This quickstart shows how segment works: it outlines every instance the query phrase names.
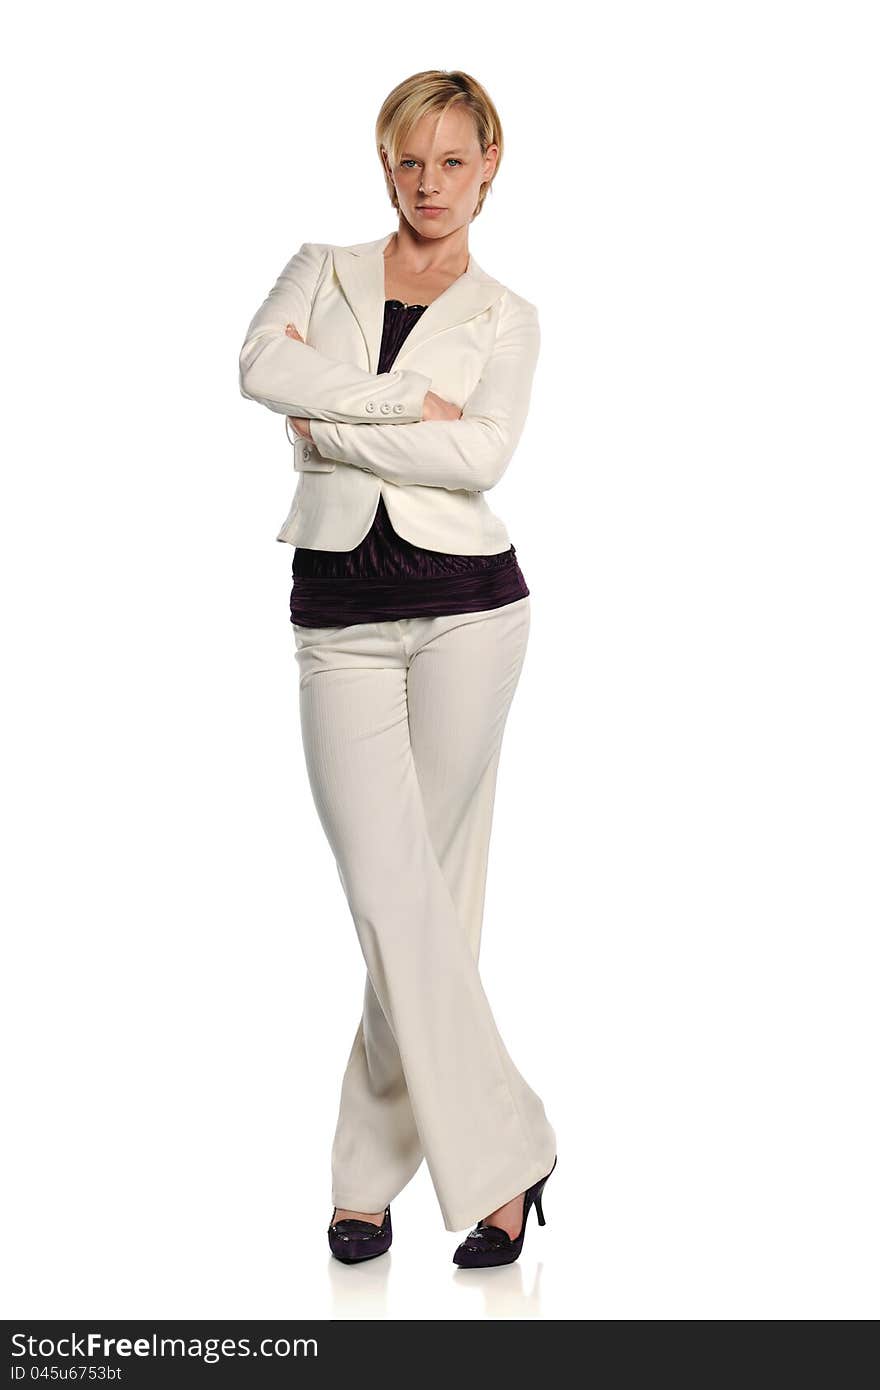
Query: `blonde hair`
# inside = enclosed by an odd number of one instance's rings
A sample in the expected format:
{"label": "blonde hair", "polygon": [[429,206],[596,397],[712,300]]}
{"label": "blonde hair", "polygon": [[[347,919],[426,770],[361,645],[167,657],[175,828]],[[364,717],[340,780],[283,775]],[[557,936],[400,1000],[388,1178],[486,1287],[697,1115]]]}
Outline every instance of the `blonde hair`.
{"label": "blonde hair", "polygon": [[503,132],[497,110],[485,89],[473,77],[461,71],[427,70],[406,78],[394,88],[384,100],[375,127],[376,145],[390,199],[395,209],[400,209],[395,188],[382,156],[383,147],[394,166],[407,137],[421,118],[430,113],[441,114],[450,107],[461,106],[470,111],[475,123],[477,137],[483,155],[492,143],[499,147],[493,176],[482,184],[472,220],[480,214],[485,199],[500,166],[503,154]]}

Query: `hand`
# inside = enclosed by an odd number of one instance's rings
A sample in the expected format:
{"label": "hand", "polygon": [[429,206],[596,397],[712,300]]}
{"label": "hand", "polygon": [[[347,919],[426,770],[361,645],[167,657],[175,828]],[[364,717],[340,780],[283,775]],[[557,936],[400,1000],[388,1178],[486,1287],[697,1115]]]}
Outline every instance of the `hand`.
{"label": "hand", "polygon": [[460,407],[442,397],[429,389],[424,400],[423,407],[422,420],[455,420],[461,417],[462,411]]}
{"label": "hand", "polygon": [[[310,419],[288,416],[288,417],[298,434],[313,441],[310,429]],[[285,330],[285,335],[301,342],[305,341],[293,324],[287,323]]]}
{"label": "hand", "polygon": [[310,430],[310,418],[303,418],[288,416],[287,418],[292,424],[298,435],[307,438],[313,442],[313,437]]}

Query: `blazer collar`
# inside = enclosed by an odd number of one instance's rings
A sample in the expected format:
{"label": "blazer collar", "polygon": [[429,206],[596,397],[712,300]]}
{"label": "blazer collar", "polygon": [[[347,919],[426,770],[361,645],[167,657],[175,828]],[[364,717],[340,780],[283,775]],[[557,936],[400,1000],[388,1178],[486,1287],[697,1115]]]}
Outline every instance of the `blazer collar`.
{"label": "blazer collar", "polygon": [[[384,320],[384,251],[394,232],[377,239],[344,247],[332,247],[333,264],[341,288],[363,333],[368,351],[369,370],[376,373],[379,357]],[[482,270],[471,253],[465,272],[424,310],[408,334],[395,360],[396,369],[404,356],[427,339],[484,311],[504,293],[505,286]]]}

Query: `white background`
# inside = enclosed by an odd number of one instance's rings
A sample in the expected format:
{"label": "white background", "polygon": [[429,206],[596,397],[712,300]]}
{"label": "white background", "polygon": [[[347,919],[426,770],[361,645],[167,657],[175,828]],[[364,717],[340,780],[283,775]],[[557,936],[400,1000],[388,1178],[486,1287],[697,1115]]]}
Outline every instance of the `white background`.
{"label": "white background", "polygon": [[[4,819],[5,1317],[243,1318],[861,1319],[877,1317],[878,613],[878,52],[875,5],[848,3],[547,4],[516,12],[473,3],[398,9],[258,3],[40,6],[10,19],[2,96],[7,134],[3,362]],[[499,782],[481,967],[500,1030],[558,1131],[559,1165],[546,1191],[547,1227],[530,1222],[522,1259],[505,1270],[457,1272],[425,1165],[394,1205],[391,1255],[351,1269],[329,1257],[329,1154],[342,1071],[360,1008],[364,961],[305,779],[288,604],[292,547],[275,542],[296,482],[282,418],[240,397],[236,359],[249,319],[303,240],[353,243],[395,230],[372,135],[382,98],[410,72],[461,66],[485,84],[500,110],[508,146],[496,185],[469,237],[479,264],[540,307],[542,348],[526,434],[491,504],[506,521],[533,596],[530,648],[508,726]]]}

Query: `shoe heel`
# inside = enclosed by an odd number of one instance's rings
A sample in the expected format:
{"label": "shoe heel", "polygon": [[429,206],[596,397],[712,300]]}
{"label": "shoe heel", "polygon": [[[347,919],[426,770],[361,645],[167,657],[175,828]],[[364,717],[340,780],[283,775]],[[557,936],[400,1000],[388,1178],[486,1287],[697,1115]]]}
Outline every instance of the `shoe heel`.
{"label": "shoe heel", "polygon": [[538,1223],[542,1226],[546,1225],[542,1204],[542,1196],[538,1195],[535,1199],[535,1206]]}

